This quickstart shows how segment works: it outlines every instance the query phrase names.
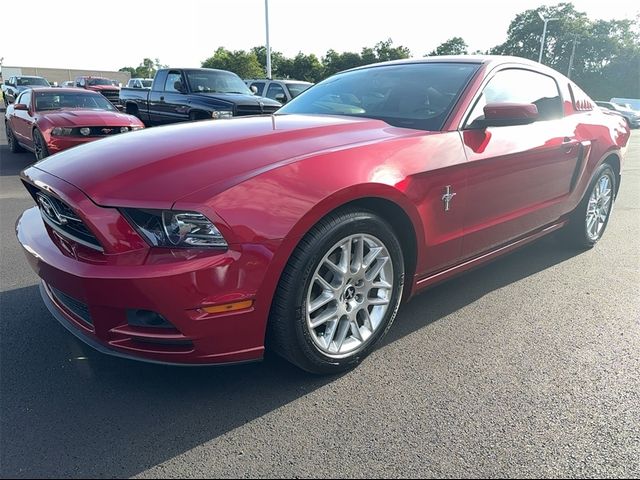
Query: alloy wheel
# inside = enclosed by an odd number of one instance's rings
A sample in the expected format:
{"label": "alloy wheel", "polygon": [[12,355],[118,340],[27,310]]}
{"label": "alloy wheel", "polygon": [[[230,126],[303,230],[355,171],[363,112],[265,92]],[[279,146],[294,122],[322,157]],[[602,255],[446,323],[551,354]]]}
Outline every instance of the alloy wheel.
{"label": "alloy wheel", "polygon": [[604,173],[597,181],[592,191],[588,201],[585,222],[586,231],[588,238],[592,241],[597,241],[602,234],[612,207],[613,190],[612,187],[613,183],[609,173]]}
{"label": "alloy wheel", "polygon": [[381,327],[390,304],[393,290],[393,264],[388,249],[380,239],[370,234],[356,234],[343,238],[329,249],[317,266],[307,291],[306,316],[306,326],[315,347],[323,354],[335,358],[342,358],[356,354],[366,346],[369,340]]}

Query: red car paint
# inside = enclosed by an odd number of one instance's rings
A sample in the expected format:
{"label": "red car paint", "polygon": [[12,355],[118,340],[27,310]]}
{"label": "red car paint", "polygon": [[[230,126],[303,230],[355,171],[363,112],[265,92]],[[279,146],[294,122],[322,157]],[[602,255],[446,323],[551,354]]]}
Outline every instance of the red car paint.
{"label": "red car paint", "polygon": [[[95,141],[104,137],[96,136],[69,135],[61,136],[53,135],[52,130],[57,127],[101,127],[105,128],[134,127],[138,129],[144,128],[144,124],[136,117],[113,110],[100,110],[88,109],[84,110],[79,108],[38,111],[32,101],[28,110],[16,110],[16,104],[8,105],[4,120],[10,127],[17,141],[26,148],[33,151],[34,147],[33,136],[35,130],[41,132],[50,155],[84,143]],[[42,92],[66,93],[89,95],[100,95],[93,92],[70,88],[58,88],[54,90],[45,88],[30,89],[32,96]]]}
{"label": "red car paint", "polygon": [[[591,100],[559,73],[523,59],[492,57],[455,57],[420,61],[478,61],[479,68],[462,93],[441,131],[430,132],[390,126],[383,121],[339,116],[290,115],[201,122],[146,130],[80,147],[26,169],[21,176],[30,192],[44,191],[70,205],[98,239],[104,252],[88,248],[56,232],[44,223],[37,207],[27,210],[17,222],[17,234],[31,265],[43,280],[43,297],[61,322],[82,339],[109,353],[168,363],[201,364],[247,361],[261,358],[270,307],[281,273],[300,239],[324,216],[349,202],[360,202],[391,216],[406,218],[405,229],[399,232],[408,261],[405,299],[434,283],[478,265],[561,227],[584,195],[593,172],[606,158],[613,162],[618,173],[630,131],[623,121],[589,107]],[[498,70],[515,67],[539,71],[556,79],[563,101],[564,118],[518,126],[462,130],[463,121],[482,87]],[[200,212],[214,222],[229,244],[229,249],[213,251],[149,247],[116,207],[188,210]],[[168,330],[133,327],[127,323],[126,309],[145,309],[160,313],[177,328]],[[88,306],[94,325],[87,325],[50,290],[50,286]],[[253,299],[251,308],[229,313],[207,314],[202,308]],[[445,186],[453,186],[456,194],[449,212],[442,209]]]}

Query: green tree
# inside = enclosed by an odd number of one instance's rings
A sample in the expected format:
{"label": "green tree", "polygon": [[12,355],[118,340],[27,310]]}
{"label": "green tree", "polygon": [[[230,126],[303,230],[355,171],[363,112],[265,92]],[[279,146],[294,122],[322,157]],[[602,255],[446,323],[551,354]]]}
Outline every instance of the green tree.
{"label": "green tree", "polygon": [[[380,62],[402,59],[409,58],[410,56],[410,51],[407,47],[399,46],[394,47],[392,39],[388,38],[387,40],[378,42],[373,48],[373,51],[375,55],[375,61]],[[361,57],[364,58],[364,48]]]}
{"label": "green tree", "polygon": [[167,66],[162,64],[158,58],[152,59],[148,58],[144,58],[142,62],[135,68],[131,67],[123,67],[118,71],[129,72],[132,78],[140,77],[143,78],[153,78],[158,69],[163,68],[167,68]]}
{"label": "green tree", "polygon": [[440,44],[436,49],[425,55],[426,56],[455,55],[464,55],[468,54],[468,45],[462,37],[453,37],[448,40]]}
{"label": "green tree", "polygon": [[[280,52],[271,50],[271,70],[273,78],[284,78],[287,76],[285,72],[291,69],[292,60],[287,58]],[[250,52],[255,54],[259,63],[263,70],[263,72],[259,77],[266,77],[266,46],[258,46],[252,48]]]}
{"label": "green tree", "polygon": [[207,68],[213,68],[231,71],[235,73],[242,78],[258,78],[264,76],[263,70],[255,53],[251,51],[248,52],[243,50],[230,51],[220,46],[215,52],[213,56],[202,62],[202,67]]}
{"label": "green tree", "polygon": [[313,82],[317,82],[322,79],[324,72],[323,66],[319,59],[313,54],[306,55],[301,52],[299,52],[294,59],[287,61],[288,65],[283,65],[283,77],[288,78]]}
{"label": "green tree", "polygon": [[539,14],[547,18],[552,17],[558,19],[548,23],[547,33],[542,59],[543,63],[567,75],[575,41],[575,52],[572,65],[571,78],[594,98],[608,99],[615,96],[621,96],[640,97],[640,51],[639,20],[590,20],[584,12],[577,11],[572,3],[562,3],[555,6],[532,9],[518,14],[510,24],[506,41],[492,49],[490,53],[504,55],[514,55],[534,60],[538,60],[543,24]]}

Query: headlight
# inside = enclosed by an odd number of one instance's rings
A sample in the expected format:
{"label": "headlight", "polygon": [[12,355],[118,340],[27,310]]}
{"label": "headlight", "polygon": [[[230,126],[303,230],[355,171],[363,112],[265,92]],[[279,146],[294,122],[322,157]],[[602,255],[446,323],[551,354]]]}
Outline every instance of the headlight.
{"label": "headlight", "polygon": [[60,127],[56,127],[51,130],[52,135],[61,136],[67,135],[71,135],[73,130],[72,128]]}
{"label": "headlight", "polygon": [[136,131],[144,128],[143,127],[143,126],[138,125],[134,125],[134,126],[129,127],[131,131]]}
{"label": "headlight", "polygon": [[228,244],[216,226],[205,216],[197,212],[187,211],[140,209],[128,209],[121,209],[125,216],[145,239],[153,246],[160,247],[207,247],[226,248]]}
{"label": "headlight", "polygon": [[82,129],[81,127],[79,131],[81,135],[86,136],[90,135],[91,131],[90,128],[86,127],[83,127]]}
{"label": "headlight", "polygon": [[120,133],[124,133],[129,131],[129,127],[124,126],[120,128]]}
{"label": "headlight", "polygon": [[234,117],[232,111],[222,110],[218,111],[213,111],[212,114],[212,118],[214,119],[218,119],[230,118]]}

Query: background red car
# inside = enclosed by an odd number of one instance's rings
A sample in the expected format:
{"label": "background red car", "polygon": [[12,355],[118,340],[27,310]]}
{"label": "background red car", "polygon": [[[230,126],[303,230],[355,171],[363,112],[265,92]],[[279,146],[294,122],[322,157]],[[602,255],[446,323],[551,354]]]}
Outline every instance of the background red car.
{"label": "background red car", "polygon": [[101,138],[144,128],[143,123],[135,117],[118,111],[104,96],[95,92],[73,88],[37,88],[23,91],[15,102],[7,107],[5,115],[5,125],[8,144],[12,152],[18,152],[24,148],[35,153],[37,159],[41,159],[65,149]]}
{"label": "background red car", "polygon": [[604,234],[620,181],[621,162],[631,132],[623,119],[602,113],[576,85],[554,70],[519,58],[461,56],[392,62],[343,72],[310,88],[270,117],[253,117],[192,123],[147,130],[78,147],[23,171],[22,179],[38,206],[26,211],[18,221],[16,232],[31,266],[43,280],[41,294],[51,313],[74,334],[105,353],[150,361],[189,364],[230,363],[260,359],[266,345],[301,368],[318,373],[334,373],[351,368],[367,356],[391,326],[401,301],[425,288],[562,228],[567,241],[581,248],[593,247]]}

